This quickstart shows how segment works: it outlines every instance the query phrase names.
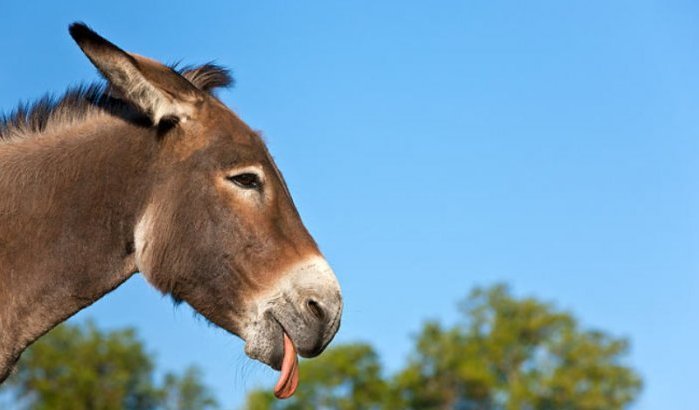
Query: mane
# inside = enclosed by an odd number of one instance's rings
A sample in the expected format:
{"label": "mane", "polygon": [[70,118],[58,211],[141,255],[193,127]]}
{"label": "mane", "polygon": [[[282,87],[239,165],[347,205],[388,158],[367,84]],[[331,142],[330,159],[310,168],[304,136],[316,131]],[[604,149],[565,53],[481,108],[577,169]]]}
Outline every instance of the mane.
{"label": "mane", "polygon": [[[88,84],[83,84],[68,88],[63,94],[58,97],[48,94],[31,103],[20,103],[8,114],[0,115],[0,141],[16,137],[22,137],[42,133],[55,124],[71,123],[80,121],[95,113],[104,112],[115,114],[123,114],[136,111],[131,105],[112,95],[108,86],[103,80]],[[186,66],[178,69],[176,64],[169,67],[189,81],[199,89],[213,95],[216,89],[233,86],[234,81],[228,69],[212,63],[208,63],[198,66]]]}

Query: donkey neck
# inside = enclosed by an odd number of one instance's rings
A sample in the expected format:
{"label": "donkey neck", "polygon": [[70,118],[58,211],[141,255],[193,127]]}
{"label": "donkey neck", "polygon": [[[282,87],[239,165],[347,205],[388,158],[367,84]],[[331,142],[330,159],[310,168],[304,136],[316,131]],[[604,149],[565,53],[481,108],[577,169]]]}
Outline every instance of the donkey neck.
{"label": "donkey neck", "polygon": [[157,147],[155,132],[107,115],[96,115],[81,122],[44,135],[30,136],[12,141],[0,141],[0,382],[7,376],[11,366],[27,346],[56,325],[120,285],[136,271],[133,248],[134,226],[149,189],[149,165]]}

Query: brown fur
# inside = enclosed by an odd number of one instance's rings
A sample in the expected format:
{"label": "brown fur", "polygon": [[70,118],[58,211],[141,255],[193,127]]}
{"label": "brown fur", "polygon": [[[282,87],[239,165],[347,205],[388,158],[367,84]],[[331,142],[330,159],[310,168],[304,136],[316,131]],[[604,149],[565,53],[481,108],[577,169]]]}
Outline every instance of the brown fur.
{"label": "brown fur", "polygon": [[[320,252],[305,229],[277,169],[261,138],[210,93],[233,82],[225,69],[211,64],[176,70],[140,56],[125,53],[81,25],[73,26],[70,33],[110,81],[108,86],[95,85],[73,89],[57,100],[45,98],[30,106],[22,106],[0,123],[0,381],[4,380],[23,350],[45,332],[115,288],[139,269],[157,289],[187,302],[210,321],[240,336],[251,321],[255,297],[272,289],[290,267]],[[295,306],[292,310],[303,317],[303,328],[293,329],[279,318],[287,314],[278,313],[268,337],[281,340],[279,324],[288,332],[296,332],[299,353],[310,356],[320,353],[339,327],[340,302],[339,289],[328,296],[314,296],[327,311],[327,318]],[[258,190],[242,190],[229,180],[231,171],[252,164],[264,171],[264,186]],[[278,369],[280,359],[278,346],[258,358]],[[290,310],[279,306],[277,312]]]}

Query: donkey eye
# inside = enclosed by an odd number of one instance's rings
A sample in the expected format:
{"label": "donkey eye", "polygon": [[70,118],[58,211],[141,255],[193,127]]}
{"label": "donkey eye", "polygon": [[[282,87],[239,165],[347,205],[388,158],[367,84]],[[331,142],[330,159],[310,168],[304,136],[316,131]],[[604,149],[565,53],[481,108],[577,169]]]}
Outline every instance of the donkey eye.
{"label": "donkey eye", "polygon": [[262,184],[259,178],[256,174],[252,173],[245,173],[241,174],[227,177],[227,179],[242,188],[247,189],[259,189]]}

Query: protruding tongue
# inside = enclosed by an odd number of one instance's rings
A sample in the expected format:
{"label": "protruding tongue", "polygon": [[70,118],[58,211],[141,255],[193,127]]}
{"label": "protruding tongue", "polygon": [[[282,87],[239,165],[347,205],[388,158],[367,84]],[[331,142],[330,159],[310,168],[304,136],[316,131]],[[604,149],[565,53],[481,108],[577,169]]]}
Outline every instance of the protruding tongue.
{"label": "protruding tongue", "polygon": [[275,396],[279,399],[285,399],[291,397],[294,393],[298,385],[299,374],[298,371],[298,361],[295,348],[289,336],[284,331],[284,354],[280,377],[274,389]]}

